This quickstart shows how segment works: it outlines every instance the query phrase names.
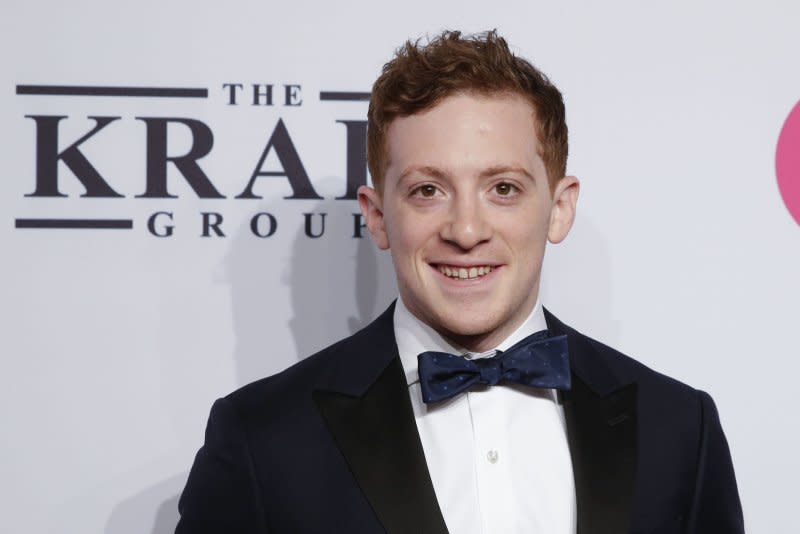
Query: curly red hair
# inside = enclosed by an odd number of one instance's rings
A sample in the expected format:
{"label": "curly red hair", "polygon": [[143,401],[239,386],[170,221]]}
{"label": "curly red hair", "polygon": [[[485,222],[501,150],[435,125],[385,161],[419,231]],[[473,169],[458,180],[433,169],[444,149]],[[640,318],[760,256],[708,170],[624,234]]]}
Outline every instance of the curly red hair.
{"label": "curly red hair", "polygon": [[381,74],[373,85],[368,113],[368,165],[376,190],[382,191],[387,161],[386,132],[394,118],[409,115],[432,108],[445,98],[456,93],[471,92],[486,95],[509,93],[521,95],[531,103],[535,111],[537,133],[541,147],[541,156],[547,170],[551,190],[565,174],[568,151],[568,134],[562,95],[543,73],[526,60],[513,54],[505,40],[493,30],[473,35],[463,35],[457,31],[446,31],[425,43],[408,41],[396,51],[395,57],[384,66]]}

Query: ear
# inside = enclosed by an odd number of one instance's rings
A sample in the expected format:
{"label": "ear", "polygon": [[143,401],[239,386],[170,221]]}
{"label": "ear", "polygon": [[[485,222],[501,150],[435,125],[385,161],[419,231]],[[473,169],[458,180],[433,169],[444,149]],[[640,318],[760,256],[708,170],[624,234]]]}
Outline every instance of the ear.
{"label": "ear", "polygon": [[389,244],[388,237],[385,229],[381,195],[372,187],[361,185],[357,191],[358,199],[362,215],[364,218],[369,231],[376,246],[382,250],[389,249]]}
{"label": "ear", "polygon": [[550,221],[548,233],[548,240],[552,243],[559,243],[565,239],[571,228],[576,215],[576,206],[579,194],[580,184],[577,178],[573,176],[565,176],[557,183],[556,188],[553,194],[553,203],[551,208]]}

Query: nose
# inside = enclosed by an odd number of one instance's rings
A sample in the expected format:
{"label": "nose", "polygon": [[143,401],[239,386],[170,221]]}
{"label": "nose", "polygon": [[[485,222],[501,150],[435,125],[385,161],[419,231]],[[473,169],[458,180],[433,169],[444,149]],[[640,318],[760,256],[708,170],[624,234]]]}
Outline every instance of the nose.
{"label": "nose", "polygon": [[491,237],[491,228],[483,208],[478,200],[467,196],[460,196],[455,199],[450,207],[447,223],[442,226],[440,234],[442,239],[455,245],[464,250],[468,250],[487,240]]}

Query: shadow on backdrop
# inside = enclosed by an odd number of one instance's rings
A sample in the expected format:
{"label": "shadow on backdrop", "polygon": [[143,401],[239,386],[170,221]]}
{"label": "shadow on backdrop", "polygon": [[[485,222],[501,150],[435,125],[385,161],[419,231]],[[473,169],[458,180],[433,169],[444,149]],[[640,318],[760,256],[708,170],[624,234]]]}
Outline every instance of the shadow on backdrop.
{"label": "shadow on backdrop", "polygon": [[542,275],[541,300],[544,306],[569,325],[611,346],[616,346],[621,333],[619,322],[613,317],[614,301],[614,291],[611,260],[606,237],[588,218],[579,215],[567,239],[559,245],[548,244]]}
{"label": "shadow on backdrop", "polygon": [[[357,219],[352,215],[358,212],[356,203],[331,200],[322,200],[312,209],[314,214],[309,230],[312,235],[320,234],[323,220],[319,214],[326,213],[325,232],[321,237],[313,238],[307,235],[305,225],[298,228],[292,248],[291,266],[286,282],[290,287],[292,312],[288,325],[295,343],[297,360],[302,359],[364,327],[382,312],[396,296],[396,286],[389,252],[379,251],[372,241],[365,227],[356,230]],[[360,232],[361,237],[353,237]]]}
{"label": "shadow on backdrop", "polygon": [[[269,349],[288,332],[294,343],[294,354],[278,354],[281,364],[301,360],[366,325],[382,311],[397,295],[390,255],[377,249],[372,242],[365,227],[356,230],[355,214],[359,212],[357,202],[328,199],[311,204],[307,201],[264,203],[251,213],[264,212],[273,214],[279,223],[274,237],[259,239],[252,235],[249,218],[238,229],[224,262],[225,280],[230,285],[232,321],[235,338],[236,385],[243,385],[278,371]],[[275,306],[282,306],[284,295],[275,295],[276,279],[288,291],[290,310],[275,310]],[[293,232],[291,247],[283,241],[285,232]],[[276,317],[287,323],[275,323],[269,319]],[[319,190],[324,190],[326,181],[322,181]],[[277,237],[281,242],[270,242]]]}
{"label": "shadow on backdrop", "polygon": [[165,480],[123,501],[114,507],[105,528],[105,534],[173,534],[178,520],[177,504],[180,491],[185,483],[188,473],[184,473]]}
{"label": "shadow on backdrop", "polygon": [[[235,343],[233,357],[236,368],[236,385],[241,386],[270,374],[269,357],[269,347],[273,345],[275,336],[279,336],[282,325],[269,321],[270,316],[286,316],[285,312],[271,310],[277,304],[273,290],[281,276],[287,260],[285,249],[278,240],[290,224],[296,224],[295,217],[281,212],[284,208],[280,202],[261,203],[251,213],[267,213],[275,216],[275,234],[269,237],[261,238],[254,236],[251,229],[251,217],[247,217],[236,231],[222,265],[222,272],[217,275],[230,289],[232,324]],[[263,217],[259,228],[260,232],[269,233],[269,218]]]}

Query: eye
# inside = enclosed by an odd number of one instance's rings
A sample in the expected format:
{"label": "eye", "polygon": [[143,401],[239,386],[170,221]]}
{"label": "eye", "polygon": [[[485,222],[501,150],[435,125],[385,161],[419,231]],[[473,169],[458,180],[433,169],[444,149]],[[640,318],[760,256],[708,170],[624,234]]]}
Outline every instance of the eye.
{"label": "eye", "polygon": [[414,189],[412,192],[413,195],[422,197],[426,198],[430,198],[434,197],[437,193],[437,187],[431,184],[424,184]]}
{"label": "eye", "polygon": [[517,191],[517,187],[510,183],[506,182],[502,182],[495,185],[494,188],[496,193],[501,196],[509,196]]}

